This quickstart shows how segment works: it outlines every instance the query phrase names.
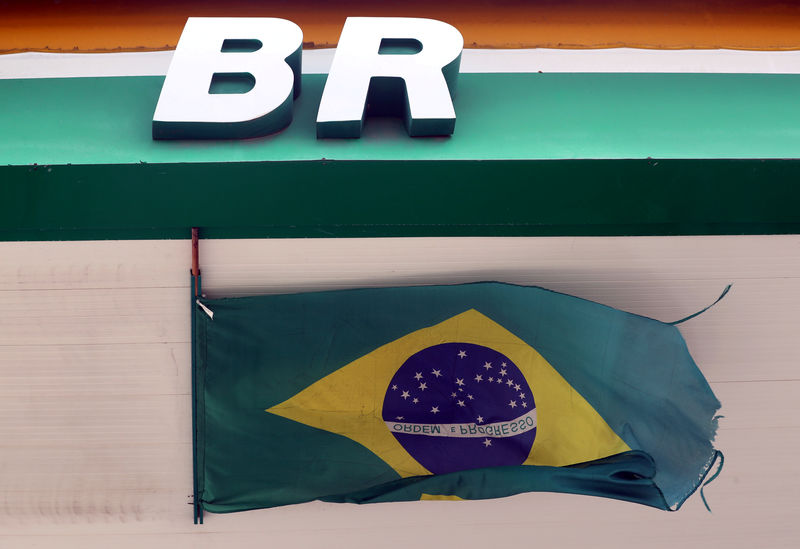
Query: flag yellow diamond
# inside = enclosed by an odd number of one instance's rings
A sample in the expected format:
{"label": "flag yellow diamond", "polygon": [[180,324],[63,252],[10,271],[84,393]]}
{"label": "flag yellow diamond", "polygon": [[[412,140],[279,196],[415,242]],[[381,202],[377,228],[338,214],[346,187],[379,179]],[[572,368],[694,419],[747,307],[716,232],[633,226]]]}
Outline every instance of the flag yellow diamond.
{"label": "flag yellow diamond", "polygon": [[402,477],[432,474],[408,453],[390,431],[383,418],[382,409],[384,398],[393,376],[406,360],[423,349],[445,343],[467,343],[491,348],[508,357],[519,368],[533,392],[538,417],[536,437],[524,465],[563,466],[595,460],[626,451],[630,449],[591,406],[535,349],[506,329],[478,311],[472,309],[439,323],[408,334],[378,348],[319,380],[288,400],[270,408],[266,411],[309,426],[339,434],[365,446],[388,464]]}

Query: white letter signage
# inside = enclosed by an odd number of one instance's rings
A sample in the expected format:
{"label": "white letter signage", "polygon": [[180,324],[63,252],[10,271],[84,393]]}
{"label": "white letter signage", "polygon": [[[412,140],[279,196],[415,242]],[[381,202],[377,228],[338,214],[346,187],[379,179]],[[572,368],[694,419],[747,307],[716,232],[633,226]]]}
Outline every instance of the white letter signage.
{"label": "white letter signage", "polygon": [[[408,133],[412,136],[446,135],[453,134],[456,117],[452,101],[455,91],[464,39],[459,31],[447,23],[430,19],[369,17],[350,17],[346,21],[324,89],[317,117],[317,136],[322,138],[360,137],[369,93],[371,101],[382,102],[381,94],[391,94],[392,86],[402,92],[390,98],[395,108],[404,114]],[[396,46],[405,47],[410,53],[396,53]]]}
{"label": "white letter signage", "polygon": [[[302,31],[294,22],[276,18],[188,18],[165,79],[154,115],[152,131],[154,139],[245,138],[276,132],[288,126],[292,119],[293,99],[300,94]],[[226,91],[232,86],[238,87],[237,91]]]}
{"label": "white letter signage", "polygon": [[[291,123],[294,99],[300,95],[303,31],[293,22],[276,18],[188,18],[165,78],[153,118],[152,133],[154,139],[238,139],[260,136],[280,131]],[[449,135],[453,133],[456,119],[453,103],[464,40],[457,29],[446,23],[429,19],[381,17],[351,17],[346,20],[320,102],[316,123],[317,138],[360,138],[366,114],[402,116],[410,136]]]}

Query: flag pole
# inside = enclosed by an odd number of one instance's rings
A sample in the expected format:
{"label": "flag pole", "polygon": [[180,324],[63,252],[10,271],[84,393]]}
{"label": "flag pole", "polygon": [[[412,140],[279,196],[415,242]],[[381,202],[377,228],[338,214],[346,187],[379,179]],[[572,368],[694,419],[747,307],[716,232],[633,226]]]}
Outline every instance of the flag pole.
{"label": "flag pole", "polygon": [[196,226],[191,229],[192,245],[192,268],[191,272],[194,280],[194,293],[195,299],[199,298],[201,294],[200,283],[199,254],[199,230]]}
{"label": "flag pole", "polygon": [[203,512],[200,500],[198,481],[197,436],[197,415],[196,372],[197,368],[196,345],[196,317],[195,313],[197,300],[202,296],[199,263],[199,230],[194,226],[191,230],[192,256],[190,292],[191,292],[191,354],[192,366],[191,370],[192,384],[192,435],[193,499],[193,516],[194,524],[203,524]]}

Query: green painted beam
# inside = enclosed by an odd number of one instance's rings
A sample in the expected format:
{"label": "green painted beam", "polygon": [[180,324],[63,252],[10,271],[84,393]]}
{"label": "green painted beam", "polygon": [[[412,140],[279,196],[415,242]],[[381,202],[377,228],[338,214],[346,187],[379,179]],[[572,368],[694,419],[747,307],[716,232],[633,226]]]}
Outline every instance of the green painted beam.
{"label": "green painted beam", "polygon": [[566,160],[562,161],[341,161],[19,167],[3,169],[3,199],[0,203],[0,240],[186,238],[190,226],[202,226],[204,238],[506,235],[631,235],[799,233],[800,229],[800,160]]}
{"label": "green painted beam", "polygon": [[291,127],[277,135],[241,141],[155,142],[150,135],[152,115],[163,78],[149,77],[0,80],[0,240],[144,238],[185,238],[191,225],[203,227],[205,237],[278,237],[470,235],[607,235],[800,233],[800,77],[796,75],[584,74],[463,74],[459,84],[456,133],[450,138],[408,138],[398,120],[371,120],[361,140],[316,140],[313,120],[325,76],[306,75]]}
{"label": "green painted beam", "polygon": [[684,74],[461,74],[455,104],[458,119],[453,137],[409,139],[399,120],[369,120],[363,138],[355,140],[316,139],[315,119],[325,75],[303,75],[303,93],[295,105],[295,119],[287,130],[268,137],[247,140],[170,142],[151,140],[152,117],[164,77],[136,77],[0,80],[0,165],[96,164],[334,160],[535,160],[663,158],[800,158],[800,75]]}

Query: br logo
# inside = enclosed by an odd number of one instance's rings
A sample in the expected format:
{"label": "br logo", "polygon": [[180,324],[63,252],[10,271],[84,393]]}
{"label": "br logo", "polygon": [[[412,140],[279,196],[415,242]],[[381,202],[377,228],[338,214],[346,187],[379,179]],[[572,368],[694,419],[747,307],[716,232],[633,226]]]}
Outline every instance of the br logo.
{"label": "br logo", "polygon": [[[153,139],[240,139],[270,134],[285,129],[292,121],[294,100],[301,95],[302,30],[291,21],[277,18],[189,18],[178,43],[163,85],[153,118]],[[316,124],[318,138],[360,138],[366,113],[402,116],[410,136],[451,135],[454,130],[456,117],[453,103],[460,66],[463,38],[459,31],[447,23],[429,19],[385,17],[348,17],[345,23],[319,103]]]}
{"label": "br logo", "polygon": [[536,408],[531,390],[518,367],[502,353],[485,346],[465,343],[445,343],[425,348],[408,358],[394,375],[386,391],[382,411],[386,425],[407,452],[432,473],[439,474],[474,468],[522,464],[529,456],[536,434]]}

